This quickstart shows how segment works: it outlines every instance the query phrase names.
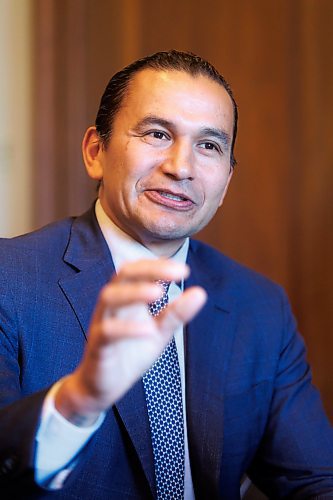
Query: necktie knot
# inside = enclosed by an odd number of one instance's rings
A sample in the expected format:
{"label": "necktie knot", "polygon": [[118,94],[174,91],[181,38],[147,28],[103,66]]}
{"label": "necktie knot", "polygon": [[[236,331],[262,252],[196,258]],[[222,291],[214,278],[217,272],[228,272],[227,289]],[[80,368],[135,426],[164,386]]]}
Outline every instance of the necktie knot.
{"label": "necktie knot", "polygon": [[152,316],[156,316],[167,306],[168,302],[168,291],[170,286],[170,282],[162,280],[158,280],[156,283],[162,286],[163,290],[161,297],[153,302],[148,304],[148,308],[150,313]]}

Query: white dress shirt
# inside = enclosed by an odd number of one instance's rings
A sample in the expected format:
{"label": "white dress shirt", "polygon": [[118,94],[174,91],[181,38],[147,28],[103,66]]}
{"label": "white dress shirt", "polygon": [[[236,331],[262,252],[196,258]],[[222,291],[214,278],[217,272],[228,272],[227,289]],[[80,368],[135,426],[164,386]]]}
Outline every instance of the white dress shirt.
{"label": "white dress shirt", "polygon": [[[52,489],[57,489],[61,488],[67,476],[75,466],[74,459],[103,422],[105,414],[101,414],[97,421],[90,427],[79,427],[66,420],[56,409],[54,405],[54,397],[61,380],[52,387],[45,399],[42,411],[41,422],[36,437],[36,452],[35,459],[36,481],[40,484]],[[126,262],[142,259],[157,259],[156,255],[118,228],[105,213],[98,199],[95,206],[97,220],[111,253],[116,271]],[[183,326],[174,331],[179,360],[181,379],[184,417],[185,457],[185,483],[184,496],[185,500],[194,500],[194,495],[189,458],[186,417],[184,343],[183,338]],[[172,258],[179,262],[186,262],[189,243],[187,238],[183,245]],[[181,293],[181,289],[172,281],[169,290],[169,301],[171,302]]]}

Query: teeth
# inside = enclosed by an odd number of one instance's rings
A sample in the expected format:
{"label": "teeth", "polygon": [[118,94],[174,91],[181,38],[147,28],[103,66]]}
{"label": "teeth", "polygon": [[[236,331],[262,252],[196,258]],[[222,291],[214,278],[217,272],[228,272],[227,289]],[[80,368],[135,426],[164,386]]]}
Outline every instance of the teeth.
{"label": "teeth", "polygon": [[164,197],[177,201],[183,201],[186,199],[182,197],[180,197],[169,193],[163,192],[161,192],[161,195]]}

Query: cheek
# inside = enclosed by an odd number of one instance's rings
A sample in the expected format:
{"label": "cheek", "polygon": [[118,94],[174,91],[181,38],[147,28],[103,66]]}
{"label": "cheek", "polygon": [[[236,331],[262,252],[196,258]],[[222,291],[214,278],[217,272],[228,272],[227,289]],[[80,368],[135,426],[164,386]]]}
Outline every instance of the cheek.
{"label": "cheek", "polygon": [[228,175],[223,176],[223,178],[221,182],[221,188],[218,195],[219,197],[219,206],[221,206],[223,202],[225,196],[228,190],[229,184],[231,180],[233,171],[230,171],[230,166],[228,166],[229,171]]}
{"label": "cheek", "polygon": [[123,179],[123,183],[134,188],[137,183],[146,176],[149,172],[149,168],[147,164],[147,155],[143,155],[136,151],[128,151],[126,157],[123,158],[121,163],[118,167],[118,175]]}
{"label": "cheek", "polygon": [[228,183],[228,179],[224,176],[216,176],[207,182],[206,182],[204,187],[205,191],[206,201],[211,202],[212,205],[215,204],[219,206],[222,202]]}

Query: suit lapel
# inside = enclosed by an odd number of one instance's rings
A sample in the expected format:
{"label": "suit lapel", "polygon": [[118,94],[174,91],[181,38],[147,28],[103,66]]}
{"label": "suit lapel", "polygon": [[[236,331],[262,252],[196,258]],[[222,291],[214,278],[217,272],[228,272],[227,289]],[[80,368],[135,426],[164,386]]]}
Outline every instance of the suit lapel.
{"label": "suit lapel", "polygon": [[144,389],[141,378],[126,394],[119,402],[115,405],[123,422],[135,448],[154,497],[156,497],[156,488],[153,455],[150,430],[147,410]]}
{"label": "suit lapel", "polygon": [[[108,281],[115,271],[114,265],[107,245],[96,220],[93,209],[74,221],[68,246],[64,256],[64,261],[78,272],[60,280],[59,284],[79,322],[85,338],[86,336],[90,321],[100,290]],[[153,492],[156,490],[155,483],[153,457],[148,418],[142,381],[140,379],[115,406],[114,410],[118,413],[135,448],[147,479]]]}
{"label": "suit lapel", "polygon": [[223,289],[223,284],[216,282],[216,276],[211,268],[204,265],[199,256],[190,248],[188,261],[191,269],[191,276],[186,286],[198,284],[204,287],[208,294],[208,299],[204,308],[190,324],[187,329],[186,338],[186,393],[189,446],[192,474],[195,491],[198,497],[207,497],[217,498],[220,473],[223,439],[223,395],[227,369],[234,335],[232,305]]}
{"label": "suit lapel", "polygon": [[68,278],[60,280],[59,284],[80,324],[85,338],[89,326],[90,320],[96,304],[99,292],[103,286],[107,283],[114,271],[112,265],[107,262],[99,263],[94,267],[84,270],[77,274]]}
{"label": "suit lapel", "polygon": [[75,220],[73,224],[70,237],[66,251],[64,255],[64,261],[78,272],[77,272],[59,280],[59,284],[80,324],[85,337],[89,325],[90,319],[96,303],[98,295],[101,289],[107,282],[115,271],[111,256],[107,245],[98,225],[93,208],[90,211]]}

